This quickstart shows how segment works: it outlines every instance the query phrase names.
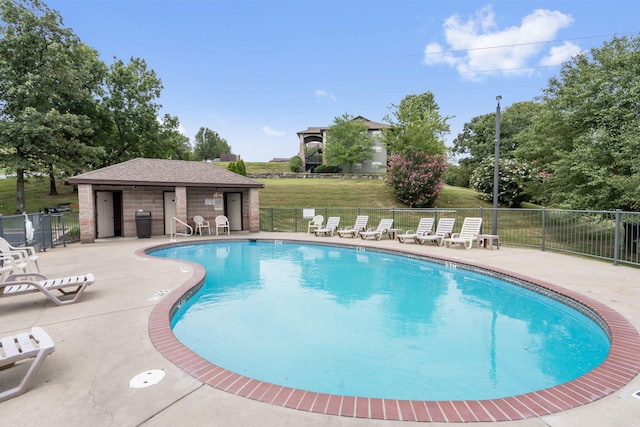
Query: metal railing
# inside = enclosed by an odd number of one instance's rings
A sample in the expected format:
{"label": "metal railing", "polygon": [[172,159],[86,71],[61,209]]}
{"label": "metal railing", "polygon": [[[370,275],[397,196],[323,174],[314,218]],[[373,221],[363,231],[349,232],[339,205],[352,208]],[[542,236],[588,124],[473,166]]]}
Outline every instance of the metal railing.
{"label": "metal railing", "polygon": [[48,214],[42,213],[29,214],[27,215],[33,226],[34,234],[32,240],[27,240],[26,220],[24,215],[0,216],[0,236],[4,238],[14,246],[33,246],[39,250],[45,250],[60,245],[66,246],[67,243],[76,242],[80,240],[79,218],[79,213],[67,212],[61,213],[52,213]]}
{"label": "metal railing", "polygon": [[[497,209],[498,232],[501,244],[561,252],[611,261],[616,265],[620,263],[640,266],[640,212],[542,209],[502,209]],[[331,216],[340,216],[340,228],[353,225],[358,215],[369,215],[369,227],[375,227],[382,218],[394,218],[394,227],[406,230],[416,228],[421,217],[432,216],[437,220],[442,217],[457,218],[454,231],[458,231],[465,217],[478,216],[483,218],[483,229],[488,233],[493,229],[493,208],[449,208],[419,209],[371,208],[313,208],[315,214],[323,215],[325,219]],[[34,239],[28,243],[26,236],[25,219],[23,215],[0,216],[0,235],[15,246],[34,246],[40,250],[79,241],[79,214],[71,212],[45,214],[39,213],[27,215],[34,226]],[[309,208],[260,208],[260,231],[307,232],[310,219],[304,216],[309,213]]]}
{"label": "metal railing", "polygon": [[[640,212],[575,210],[539,209],[501,209],[496,209],[497,227],[501,244],[549,250],[596,258],[611,261],[616,265],[620,263],[640,266],[640,252],[638,246],[640,239]],[[483,229],[489,234],[493,228],[494,208],[453,208],[413,209],[377,208],[313,208],[314,213],[326,217],[339,215],[341,227],[352,226],[357,215],[369,215],[369,227],[375,227],[382,218],[394,218],[394,227],[406,230],[416,228],[421,217],[432,216],[437,220],[442,217],[451,217],[456,218],[455,232],[459,230],[465,217],[483,217]],[[305,217],[304,213],[309,213],[309,208],[260,208],[260,231],[305,232],[311,218]]]}
{"label": "metal railing", "polygon": [[[183,221],[173,216],[170,222],[170,240],[175,242],[178,236],[188,237],[193,235],[194,230],[190,225]],[[182,231],[178,231],[178,224],[180,224]]]}

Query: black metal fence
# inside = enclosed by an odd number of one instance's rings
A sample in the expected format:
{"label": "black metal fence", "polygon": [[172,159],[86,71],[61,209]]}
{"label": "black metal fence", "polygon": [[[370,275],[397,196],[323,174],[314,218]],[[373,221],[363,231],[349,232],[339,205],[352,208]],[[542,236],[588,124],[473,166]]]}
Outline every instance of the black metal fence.
{"label": "black metal fence", "polygon": [[[539,209],[496,209],[495,217],[501,244],[549,250],[597,258],[614,262],[640,266],[640,212]],[[405,230],[415,229],[421,217],[432,216],[437,220],[443,217],[457,218],[454,231],[458,231],[465,217],[478,216],[483,218],[483,233],[492,233],[494,221],[494,208],[447,208],[425,209],[363,208],[260,208],[260,231],[307,232],[310,213],[325,216],[339,216],[341,227],[353,226],[357,215],[369,215],[369,227],[375,227],[382,218],[394,218],[394,227]],[[40,250],[79,241],[79,214],[71,212],[56,213],[39,213],[27,215],[34,228],[34,239],[28,242],[24,215],[0,216],[0,235],[15,246],[34,246]]]}
{"label": "black metal fence", "polygon": [[[28,214],[26,219],[24,215],[0,216],[0,236],[4,238],[14,246],[33,246],[39,250],[45,250],[60,245],[66,246],[67,243],[76,242],[80,240],[79,226],[79,214],[71,212],[65,212],[61,213],[42,213]],[[31,240],[27,240],[27,217],[33,226],[34,234]]]}
{"label": "black metal fence", "polygon": [[432,216],[437,220],[442,217],[456,217],[456,227],[453,231],[458,231],[465,217],[483,217],[483,233],[492,233],[495,218],[497,228],[501,244],[557,251],[609,260],[616,264],[620,263],[640,265],[640,254],[638,248],[640,237],[640,212],[575,210],[537,209],[496,209],[488,208],[463,208],[411,209],[375,208],[260,208],[260,231],[306,232],[311,213],[325,216],[339,216],[341,227],[353,225],[357,215],[369,215],[369,227],[375,227],[382,218],[394,218],[394,227],[405,230],[415,229],[421,217]]}

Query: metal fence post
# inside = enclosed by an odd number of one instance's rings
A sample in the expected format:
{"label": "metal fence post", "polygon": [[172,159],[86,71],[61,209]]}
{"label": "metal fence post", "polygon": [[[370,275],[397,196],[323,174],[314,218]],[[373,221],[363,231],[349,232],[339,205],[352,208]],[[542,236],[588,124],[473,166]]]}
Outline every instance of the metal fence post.
{"label": "metal fence post", "polygon": [[63,241],[63,247],[66,247],[67,239],[66,240],[67,232],[65,224],[65,218],[63,213],[61,216],[60,214],[62,231]]}
{"label": "metal fence post", "polygon": [[614,248],[614,266],[618,266],[619,256],[619,245],[620,223],[620,209],[615,210],[615,225]]}
{"label": "metal fence post", "polygon": [[542,232],[541,239],[541,250],[545,252],[545,234],[546,214],[546,210],[543,206],[542,211],[542,215],[541,234]]}

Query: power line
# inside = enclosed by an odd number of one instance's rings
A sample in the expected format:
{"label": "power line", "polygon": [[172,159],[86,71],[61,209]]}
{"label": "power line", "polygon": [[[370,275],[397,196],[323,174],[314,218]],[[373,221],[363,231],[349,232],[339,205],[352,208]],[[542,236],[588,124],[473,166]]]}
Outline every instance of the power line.
{"label": "power line", "polygon": [[[504,45],[490,46],[473,48],[453,50],[416,54],[406,55],[409,56],[436,55],[440,54],[468,52],[472,51],[507,48],[522,46],[551,43],[572,41],[616,36],[616,34],[606,34],[604,35],[598,35],[578,37],[552,40],[531,42],[519,43]],[[635,32],[620,33],[621,36],[633,34],[639,34],[640,32],[634,31]]]}

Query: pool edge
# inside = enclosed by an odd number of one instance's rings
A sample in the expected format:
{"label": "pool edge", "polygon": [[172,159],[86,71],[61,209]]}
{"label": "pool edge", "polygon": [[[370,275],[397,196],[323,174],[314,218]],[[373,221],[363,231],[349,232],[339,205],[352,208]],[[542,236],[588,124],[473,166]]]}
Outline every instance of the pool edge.
{"label": "pool edge", "polygon": [[[427,257],[469,266],[519,279],[550,290],[584,305],[601,317],[609,329],[611,340],[611,348],[604,362],[588,373],[567,383],[534,392],[500,399],[482,400],[438,401],[403,400],[358,397],[323,394],[267,383],[239,375],[206,361],[179,342],[171,330],[170,320],[173,310],[185,300],[185,295],[194,291],[204,280],[205,271],[199,264],[189,263],[194,269],[193,276],[155,306],[149,318],[149,336],[156,349],[178,367],[200,381],[220,390],[251,399],[293,409],[322,414],[361,418],[429,422],[489,422],[512,421],[554,414],[594,402],[617,391],[635,378],[640,371],[640,335],[624,317],[611,308],[584,295],[544,281],[475,263],[428,255]],[[149,250],[176,244],[165,244],[138,250],[137,255],[146,257]],[[274,241],[273,238],[251,237],[224,240],[245,241],[253,240]],[[394,250],[385,248],[384,251],[406,255],[412,253],[402,249]],[[349,246],[361,246],[353,243],[333,241],[330,245]],[[299,242],[298,240],[283,239],[278,241]],[[201,243],[216,241],[212,239]]]}

